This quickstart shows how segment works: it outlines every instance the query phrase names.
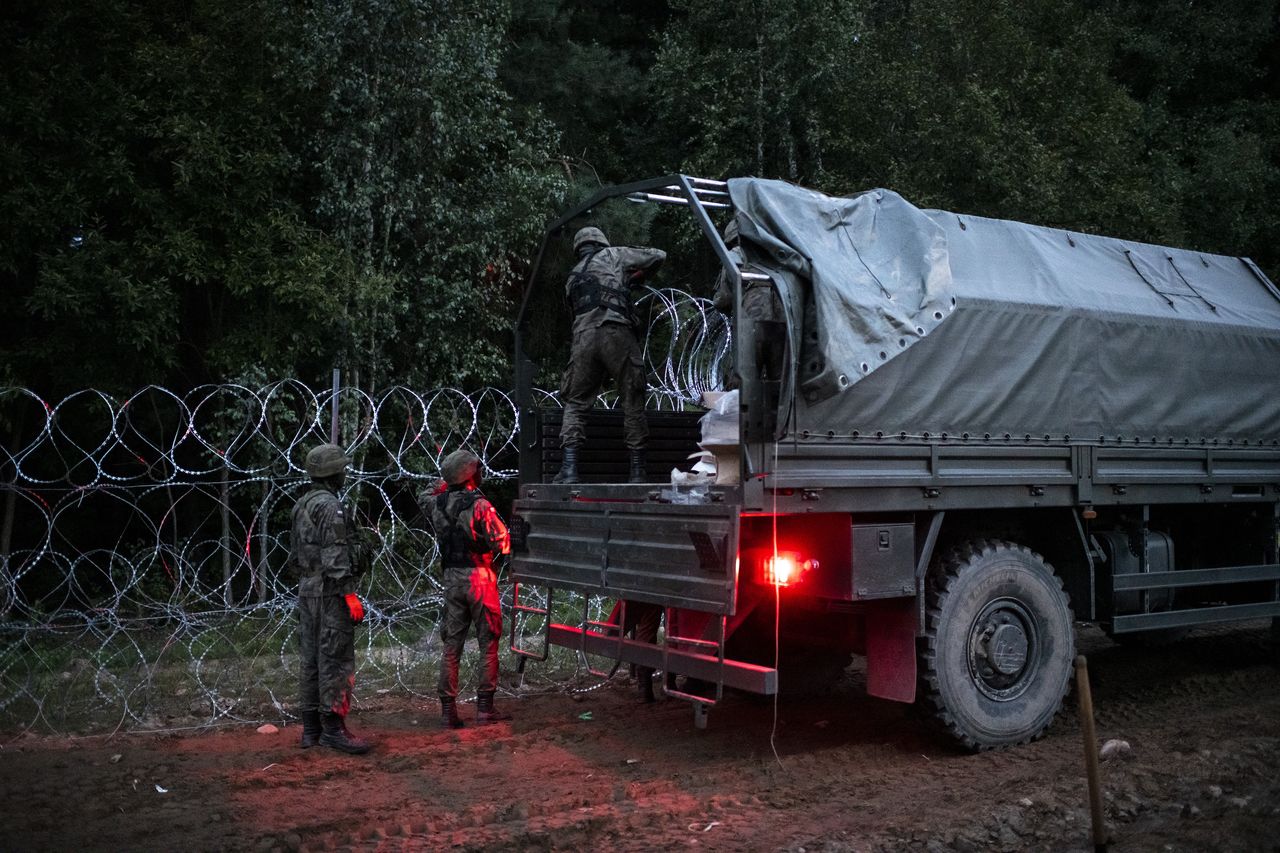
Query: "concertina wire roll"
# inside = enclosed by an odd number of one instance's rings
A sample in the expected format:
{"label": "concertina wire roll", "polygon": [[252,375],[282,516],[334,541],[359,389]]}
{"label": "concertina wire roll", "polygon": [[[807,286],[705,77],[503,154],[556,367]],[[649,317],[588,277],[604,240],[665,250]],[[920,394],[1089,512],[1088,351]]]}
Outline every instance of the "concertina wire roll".
{"label": "concertina wire roll", "polygon": [[[317,390],[290,378],[254,387],[243,384],[206,385],[179,393],[151,384],[124,398],[88,388],[53,402],[26,388],[0,388],[0,732],[72,732],[113,726],[116,730],[162,730],[293,718],[297,668],[295,582],[285,569],[290,510],[309,485],[301,463],[308,449],[329,440],[331,412],[338,407],[344,447],[355,460],[343,492],[374,539],[372,570],[359,581],[367,619],[357,634],[357,705],[381,696],[432,697],[439,658],[438,618],[443,607],[437,548],[419,516],[416,494],[437,480],[442,458],[464,445],[480,456],[489,488],[515,477],[517,410],[511,394],[492,387],[469,393],[449,388],[422,391],[396,385],[371,394],[352,388]],[[730,345],[728,323],[706,300],[678,290],[647,290],[649,409],[678,409],[719,387]],[[578,682],[580,663],[563,655],[555,676],[538,689],[565,689]],[[559,406],[555,392],[537,391],[537,406]],[[474,675],[474,654],[464,656],[463,683]],[[510,620],[510,584],[503,583],[504,611]],[[617,397],[607,393],[596,404],[612,407]],[[605,602],[591,601],[596,620]],[[541,623],[519,626],[533,634]]]}

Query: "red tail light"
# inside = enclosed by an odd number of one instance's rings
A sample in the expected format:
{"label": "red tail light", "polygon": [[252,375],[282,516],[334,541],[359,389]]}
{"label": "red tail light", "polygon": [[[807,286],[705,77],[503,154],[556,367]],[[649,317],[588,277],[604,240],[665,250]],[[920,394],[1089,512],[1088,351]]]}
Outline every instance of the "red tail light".
{"label": "red tail light", "polygon": [[817,567],[817,561],[804,559],[798,552],[779,552],[764,558],[764,576],[767,583],[784,586],[799,582],[805,572]]}

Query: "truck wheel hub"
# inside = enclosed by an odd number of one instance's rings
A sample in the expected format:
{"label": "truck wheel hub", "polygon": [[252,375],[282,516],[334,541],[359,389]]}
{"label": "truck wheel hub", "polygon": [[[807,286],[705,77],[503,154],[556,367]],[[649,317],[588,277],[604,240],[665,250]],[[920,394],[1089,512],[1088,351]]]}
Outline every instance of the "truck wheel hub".
{"label": "truck wheel hub", "polygon": [[1025,632],[1017,625],[1006,624],[997,627],[988,644],[987,654],[992,666],[999,672],[1005,675],[1013,675],[1020,671],[1026,662],[1028,644]]}
{"label": "truck wheel hub", "polygon": [[1021,695],[1033,680],[1032,650],[1036,643],[1035,621],[1022,603],[1011,599],[1000,599],[987,604],[972,625],[969,642],[969,664],[974,683],[985,696],[998,701],[1009,701]]}

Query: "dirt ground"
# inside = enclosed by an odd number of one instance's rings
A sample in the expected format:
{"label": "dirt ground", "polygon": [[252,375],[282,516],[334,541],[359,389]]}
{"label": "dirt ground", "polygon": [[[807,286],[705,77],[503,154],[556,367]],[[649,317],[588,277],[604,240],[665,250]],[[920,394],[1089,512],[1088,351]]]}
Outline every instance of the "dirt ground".
{"label": "dirt ground", "polygon": [[[0,798],[5,850],[646,850],[669,849],[826,851],[1091,849],[1080,723],[1073,694],[1048,736],[1030,746],[974,756],[955,752],[914,708],[865,697],[855,664],[828,696],[781,700],[773,702],[732,695],[711,713],[707,730],[696,730],[689,704],[672,699],[642,706],[624,679],[583,693],[519,691],[500,698],[515,723],[445,732],[437,726],[437,707],[390,701],[354,712],[350,727],[378,742],[370,755],[352,758],[326,749],[299,750],[297,726],[262,735],[253,728],[76,739],[9,735],[0,742]],[[1114,850],[1280,850],[1280,674],[1272,664],[1267,625],[1199,633],[1160,650],[1119,647],[1091,628],[1081,629],[1080,648],[1089,656],[1099,740],[1123,739],[1132,750],[1102,763],[1106,814]]]}

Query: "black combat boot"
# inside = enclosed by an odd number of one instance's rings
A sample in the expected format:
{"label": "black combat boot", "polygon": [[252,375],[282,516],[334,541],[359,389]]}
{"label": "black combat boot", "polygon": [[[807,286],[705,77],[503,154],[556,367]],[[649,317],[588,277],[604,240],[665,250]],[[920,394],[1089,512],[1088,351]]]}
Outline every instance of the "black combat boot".
{"label": "black combat boot", "polygon": [[494,691],[477,693],[477,724],[487,724],[511,720],[512,716],[497,710],[494,706]]}
{"label": "black combat boot", "polygon": [[319,744],[350,754],[363,754],[371,750],[371,744],[350,732],[345,725],[345,720],[343,716],[335,713],[325,713],[322,718],[322,732],[319,739]]}
{"label": "black combat boot", "polygon": [[578,446],[564,446],[562,450],[563,458],[560,470],[553,479],[553,483],[575,484],[579,482],[578,466]]}
{"label": "black combat boot", "polygon": [[318,745],[322,734],[321,718],[318,709],[310,709],[301,711],[302,732],[300,744],[301,748],[306,749]]}
{"label": "black combat boot", "polygon": [[641,702],[648,704],[652,704],[656,701],[653,684],[653,670],[644,667],[638,669],[638,689]]}
{"label": "black combat boot", "polygon": [[648,483],[646,467],[646,450],[643,448],[629,450],[630,462],[629,483]]}
{"label": "black combat boot", "polygon": [[464,723],[457,714],[456,701],[455,697],[440,697],[441,707],[441,719],[442,725],[446,728],[459,729],[464,727]]}

